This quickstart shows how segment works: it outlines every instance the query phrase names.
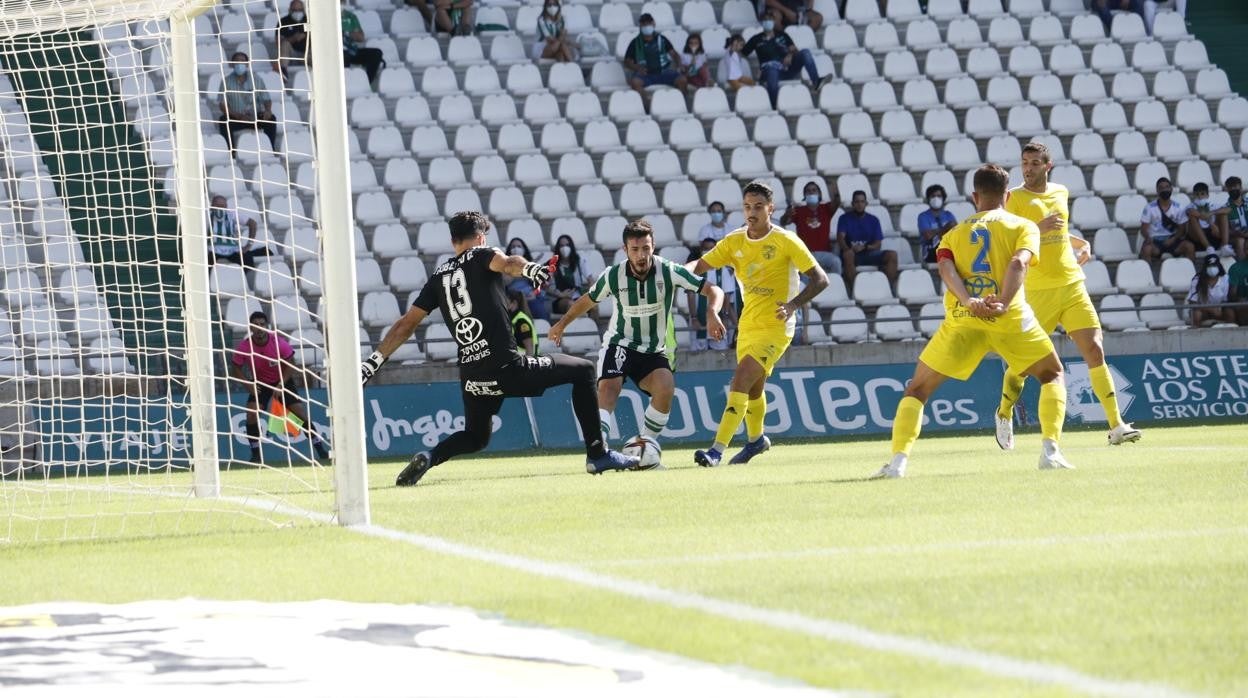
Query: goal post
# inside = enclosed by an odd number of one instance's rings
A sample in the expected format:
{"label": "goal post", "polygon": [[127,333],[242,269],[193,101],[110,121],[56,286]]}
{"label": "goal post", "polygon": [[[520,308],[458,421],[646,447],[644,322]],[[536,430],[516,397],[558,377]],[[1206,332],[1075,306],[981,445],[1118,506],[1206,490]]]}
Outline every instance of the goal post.
{"label": "goal post", "polygon": [[[356,272],[356,241],[338,0],[307,2],[308,67],[276,72],[275,24],[289,3],[282,0],[27,0],[0,14],[0,409],[0,543],[226,530],[256,523],[279,526],[309,520],[361,526],[369,522]],[[276,350],[274,360],[241,352],[242,341],[255,336],[262,351]],[[266,312],[271,334],[253,328],[251,316]],[[248,103],[255,107],[251,126],[238,127]],[[257,377],[277,375],[275,386]]]}

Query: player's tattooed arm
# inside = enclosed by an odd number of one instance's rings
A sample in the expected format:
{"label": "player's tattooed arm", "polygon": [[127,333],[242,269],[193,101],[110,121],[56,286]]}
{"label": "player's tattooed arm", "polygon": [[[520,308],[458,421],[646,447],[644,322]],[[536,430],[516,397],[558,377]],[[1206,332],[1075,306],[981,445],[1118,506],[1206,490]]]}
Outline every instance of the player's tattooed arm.
{"label": "player's tattooed arm", "polygon": [[803,290],[786,303],[777,302],[776,316],[780,319],[785,319],[797,312],[797,310],[807,304],[829,285],[827,273],[817,264],[802,273],[808,280]]}

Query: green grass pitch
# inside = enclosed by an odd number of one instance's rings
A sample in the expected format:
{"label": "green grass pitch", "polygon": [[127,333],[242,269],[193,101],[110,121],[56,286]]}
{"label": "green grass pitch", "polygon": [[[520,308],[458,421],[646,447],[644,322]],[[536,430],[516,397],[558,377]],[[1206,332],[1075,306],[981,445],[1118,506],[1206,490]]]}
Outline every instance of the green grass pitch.
{"label": "green grass pitch", "polygon": [[[862,481],[887,459],[888,442],[783,443],[745,467],[695,468],[688,448],[665,451],[666,471],[588,476],[574,453],[469,459],[439,466],[415,489],[390,487],[402,463],[371,464],[374,524],[688,593],[1063,667],[1110,681],[1156,684],[1199,695],[1248,695],[1248,424],[1214,427],[1148,428],[1139,444],[1110,448],[1100,431],[1068,432],[1062,446],[1077,471],[1037,471],[1038,434],[1021,434],[1016,452],[1000,453],[990,435],[919,439],[904,481]],[[546,625],[572,628],[702,660],[748,667],[835,689],[912,696],[1070,696],[1068,687],[1032,683],[655,602],[324,526],[215,528],[225,517],[214,514],[181,535],[54,544],[0,546],[0,605],[66,600],[115,602],[180,597],[274,600],[336,599],[464,605]]]}

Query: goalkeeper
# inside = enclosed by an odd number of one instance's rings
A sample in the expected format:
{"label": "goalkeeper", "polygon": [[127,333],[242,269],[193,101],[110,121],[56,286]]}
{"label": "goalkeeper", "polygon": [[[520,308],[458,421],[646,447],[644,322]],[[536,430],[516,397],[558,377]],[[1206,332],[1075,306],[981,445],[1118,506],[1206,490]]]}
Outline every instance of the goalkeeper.
{"label": "goalkeeper", "polygon": [[275,399],[291,414],[301,420],[318,457],[326,460],[329,456],[324,441],[310,422],[305,407],[296,392],[296,375],[303,375],[306,387],[309,371],[293,363],[294,350],[288,342],[269,328],[269,319],[263,311],[256,311],[249,316],[249,336],[237,343],[231,363],[231,376],[247,385],[248,390],[246,432],[251,451],[251,463],[262,464],[260,441],[259,410]]}

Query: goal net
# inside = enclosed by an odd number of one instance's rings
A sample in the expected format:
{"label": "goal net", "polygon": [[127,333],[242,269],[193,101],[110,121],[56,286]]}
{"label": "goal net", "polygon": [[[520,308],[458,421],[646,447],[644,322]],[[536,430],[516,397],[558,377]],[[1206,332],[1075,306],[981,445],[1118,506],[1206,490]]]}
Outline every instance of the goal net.
{"label": "goal net", "polygon": [[326,260],[354,257],[337,2],[309,1],[308,33],[303,55],[329,55],[319,76],[298,61],[276,62],[275,25],[288,2],[176,0],[29,0],[5,4],[0,16],[0,527],[0,543],[194,533],[314,521],[367,522],[353,264],[327,266]]}

